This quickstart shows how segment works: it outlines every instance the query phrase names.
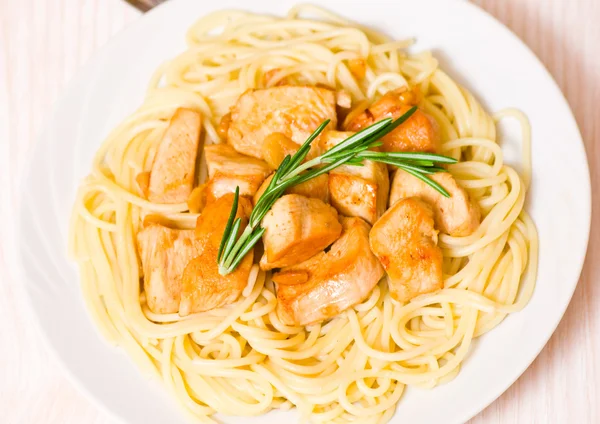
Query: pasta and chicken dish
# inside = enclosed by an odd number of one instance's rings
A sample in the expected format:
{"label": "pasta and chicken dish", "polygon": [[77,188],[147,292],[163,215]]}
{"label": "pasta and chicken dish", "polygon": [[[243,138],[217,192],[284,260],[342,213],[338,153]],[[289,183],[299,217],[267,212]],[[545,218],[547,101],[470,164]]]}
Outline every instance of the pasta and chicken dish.
{"label": "pasta and chicken dish", "polygon": [[[321,423],[339,422],[384,423],[391,419],[406,386],[433,387],[455,377],[474,340],[526,305],[535,284],[538,246],[536,228],[523,207],[530,178],[529,125],[524,114],[511,108],[490,116],[473,95],[446,75],[431,52],[412,53],[412,40],[398,41],[312,6],[298,6],[282,18],[226,10],[201,18],[187,33],[188,50],[162,65],[152,78],[142,105],[109,135],[95,157],[90,174],[80,185],[71,222],[70,251],[79,265],[84,300],[104,338],[125,349],[142,368],[160,379],[191,417],[199,422],[216,422],[215,414],[250,416],[294,408],[304,422]],[[514,119],[522,125],[522,173],[504,163],[496,126],[500,119]]]}

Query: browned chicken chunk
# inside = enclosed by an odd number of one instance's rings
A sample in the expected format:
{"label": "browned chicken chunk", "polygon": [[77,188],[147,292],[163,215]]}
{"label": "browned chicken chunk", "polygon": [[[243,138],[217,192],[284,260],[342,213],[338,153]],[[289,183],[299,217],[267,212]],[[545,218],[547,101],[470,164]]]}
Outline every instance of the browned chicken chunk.
{"label": "browned chicken chunk", "polygon": [[[384,213],[387,205],[389,189],[389,177],[386,165],[381,163],[365,160],[362,166],[343,165],[329,172],[329,192],[331,204],[343,215],[360,217],[372,224]],[[328,131],[320,140],[323,149],[328,150],[344,140],[354,133],[348,132]]]}
{"label": "browned chicken chunk", "polygon": [[198,255],[201,247],[194,234],[194,230],[179,230],[166,227],[149,219],[144,229],[138,232],[137,241],[144,277],[144,288],[149,309],[153,312],[161,314],[176,313],[179,309],[181,290],[181,276],[189,261]]}
{"label": "browned chicken chunk", "polygon": [[148,200],[154,203],[172,204],[186,202],[192,190],[195,177],[195,168],[198,151],[201,127],[201,117],[199,113],[193,110],[180,108],[176,110],[160,143],[153,163],[148,182],[147,193]]}
{"label": "browned chicken chunk", "polygon": [[280,318],[286,325],[307,325],[335,317],[343,311],[365,300],[383,275],[384,271],[376,256],[370,251],[368,237],[370,226],[360,218],[342,218],[343,233],[339,239],[333,244],[328,252],[323,251],[304,262],[284,269],[272,276],[277,285],[277,310]]}
{"label": "browned chicken chunk", "polygon": [[[405,151],[413,151],[436,152],[439,146],[439,130],[438,125],[434,118],[418,109],[409,119],[389,134],[382,138],[383,145],[381,149],[388,152]],[[357,131],[367,127],[378,121],[389,117],[396,119],[408,111],[413,106],[404,102],[402,96],[406,97],[405,90],[401,89],[388,92],[364,111],[356,116],[346,123],[344,130]]]}
{"label": "browned chicken chunk", "polygon": [[447,198],[419,179],[401,170],[397,170],[394,176],[390,197],[390,204],[392,205],[401,199],[409,197],[418,197],[430,204],[433,210],[436,226],[442,232],[454,236],[467,236],[473,233],[480,225],[481,214],[479,206],[471,200],[466,190],[459,185],[450,173],[442,172],[431,175],[430,178],[438,183],[448,191],[451,197]]}
{"label": "browned chicken chunk", "polygon": [[[329,178],[328,174],[322,174],[305,182],[288,188],[285,192],[287,194],[296,194],[311,198],[315,198],[327,203],[329,202]],[[262,184],[254,196],[253,200],[255,205],[268,186],[272,179],[272,174]]]}
{"label": "browned chicken chunk", "polygon": [[379,259],[386,270],[390,281],[390,293],[393,298],[401,302],[407,302],[416,296],[438,290],[443,287],[442,264],[443,259],[441,250],[437,245],[437,232],[434,228],[433,213],[430,207],[424,202],[416,198],[406,198],[394,204],[376,223],[370,231],[370,243],[371,249]]}
{"label": "browned chicken chunk", "polygon": [[283,134],[299,145],[303,143],[308,137],[323,121],[330,119],[333,129],[337,125],[336,104],[335,92],[325,88],[302,86],[283,86],[264,89],[251,89],[242,94],[231,110],[231,122],[228,132],[228,143],[241,153],[258,158],[264,158],[263,143],[266,137],[272,133],[277,132]]}
{"label": "browned chicken chunk", "polygon": [[[181,299],[178,315],[185,316],[191,313],[206,311],[232,303],[238,298],[247,284],[249,275],[253,262],[253,249],[246,255],[235,271],[225,276],[219,275],[217,260],[219,247],[233,203],[234,194],[226,194],[218,199],[213,203],[207,205],[198,219],[195,231],[195,235],[201,246],[201,253],[189,262],[183,271]],[[241,217],[243,221],[240,231],[244,229],[251,210],[251,202],[248,198],[240,197],[236,217]]]}
{"label": "browned chicken chunk", "polygon": [[225,144],[214,145],[206,146],[204,150],[208,169],[209,178],[206,189],[207,204],[228,193],[235,193],[236,186],[240,186],[240,196],[253,196],[271,171],[269,166],[262,160],[240,154],[230,146]]}
{"label": "browned chicken chunk", "polygon": [[334,208],[318,199],[309,198],[295,194],[288,194],[278,199],[263,220],[262,226],[265,230],[263,237],[265,252],[260,262],[261,269],[266,270],[284,267],[300,263],[308,259],[324,249],[336,240],[341,235],[342,227],[338,220],[338,214]]}
{"label": "browned chicken chunk", "polygon": [[274,132],[265,137],[262,150],[263,158],[272,169],[276,170],[287,155],[293,156],[296,153],[300,146],[284,134],[279,132]]}

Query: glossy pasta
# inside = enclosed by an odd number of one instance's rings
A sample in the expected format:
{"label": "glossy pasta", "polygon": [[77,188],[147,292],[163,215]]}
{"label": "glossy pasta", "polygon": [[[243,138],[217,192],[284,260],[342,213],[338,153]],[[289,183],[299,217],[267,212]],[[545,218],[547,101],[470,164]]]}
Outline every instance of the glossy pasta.
{"label": "glossy pasta", "polygon": [[[494,328],[507,314],[524,308],[533,291],[537,266],[538,244],[535,226],[523,208],[531,173],[529,125],[526,116],[513,109],[490,116],[469,93],[438,68],[437,60],[428,52],[410,55],[402,51],[411,41],[395,41],[312,7],[304,6],[291,10],[285,19],[233,11],[218,12],[200,19],[188,32],[188,50],[159,68],[153,77],[142,106],[109,135],[95,157],[91,174],[80,186],[71,221],[71,253],[80,266],[83,295],[92,316],[106,339],[124,348],[145,371],[160,377],[185,410],[200,422],[213,422],[213,413],[248,416],[263,414],[270,410],[296,408],[306,421],[380,423],[390,420],[406,386],[434,387],[455,377],[473,339]],[[143,216],[152,212],[166,215],[181,228],[193,228],[197,215],[187,213],[187,205],[153,204],[137,195],[135,175],[150,168],[158,142],[174,110],[184,106],[202,112],[204,144],[221,143],[216,128],[221,117],[247,88],[271,86],[283,81],[292,84],[323,84],[349,92],[355,103],[372,99],[402,85],[418,85],[424,96],[420,106],[439,122],[443,141],[441,153],[461,160],[448,169],[479,203],[484,217],[479,228],[467,238],[440,234],[439,244],[444,253],[444,289],[400,305],[390,297],[385,277],[365,301],[330,321],[304,328],[282,325],[275,311],[276,299],[270,276],[254,265],[244,295],[233,305],[181,318],[178,314],[157,315],[148,310],[140,283],[140,267],[134,239]],[[521,175],[504,163],[502,151],[497,143],[496,123],[501,119],[517,119],[522,128],[523,170]],[[350,68],[354,59],[366,59],[365,78],[357,79]]]}

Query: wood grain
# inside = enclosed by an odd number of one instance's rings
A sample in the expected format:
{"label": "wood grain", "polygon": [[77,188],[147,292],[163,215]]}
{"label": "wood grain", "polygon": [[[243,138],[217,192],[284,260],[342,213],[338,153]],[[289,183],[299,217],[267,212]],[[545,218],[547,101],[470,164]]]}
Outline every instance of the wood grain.
{"label": "wood grain", "polygon": [[[41,347],[22,288],[14,274],[15,251],[10,247],[14,237],[10,214],[16,202],[16,175],[26,158],[35,135],[40,129],[60,91],[82,63],[115,33],[138,16],[139,12],[121,0],[0,0],[0,335],[0,421],[9,424],[47,423],[52,424],[88,423],[107,424],[114,422],[94,406],[67,381],[58,365]],[[533,364],[509,390],[469,423],[596,423],[600,422],[600,278],[600,198],[595,196],[591,239],[584,271],[568,311],[551,340]],[[478,0],[474,2],[508,26],[535,52],[556,79],[574,112],[586,144],[594,193],[600,189],[600,117],[595,103],[600,97],[600,25],[600,0]]]}

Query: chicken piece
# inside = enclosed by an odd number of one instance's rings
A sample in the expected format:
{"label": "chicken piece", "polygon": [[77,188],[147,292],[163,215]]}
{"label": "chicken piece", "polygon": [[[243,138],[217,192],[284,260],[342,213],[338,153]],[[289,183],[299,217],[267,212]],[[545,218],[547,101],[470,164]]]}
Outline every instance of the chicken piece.
{"label": "chicken piece", "polygon": [[282,133],[300,146],[320,124],[330,118],[333,129],[337,125],[336,106],[336,97],[334,91],[322,88],[305,86],[283,86],[264,89],[250,89],[243,93],[231,110],[231,122],[228,132],[228,141],[238,152],[261,159],[263,159],[263,141],[270,134],[276,132]]}
{"label": "chicken piece", "polygon": [[354,59],[350,59],[347,64],[348,68],[353,76],[359,81],[365,78],[366,74],[367,66],[367,61],[363,58],[356,58]]}
{"label": "chicken piece", "polygon": [[205,146],[204,151],[208,169],[209,178],[206,189],[207,203],[212,202],[227,193],[235,193],[236,186],[240,186],[240,196],[253,196],[259,188],[261,184],[272,171],[265,161],[243,155],[234,150],[231,146],[224,144]]}
{"label": "chicken piece", "polygon": [[145,228],[137,233],[137,243],[144,276],[144,288],[149,309],[153,312],[162,314],[178,312],[182,287],[181,276],[189,261],[200,254],[200,246],[194,234],[194,230],[183,230],[171,229],[149,219],[145,224]]}
{"label": "chicken piece", "polygon": [[186,225],[170,217],[161,214],[155,213],[149,213],[143,217],[141,229],[145,229],[151,225],[157,224],[161,226],[176,230],[190,230],[190,228],[186,228]]}
{"label": "chicken piece", "polygon": [[287,155],[293,156],[299,148],[299,145],[297,144],[291,139],[282,133],[274,132],[265,137],[263,144],[263,158],[268,165],[274,170],[278,168]]}
{"label": "chicken piece", "polygon": [[[381,139],[383,143],[382,150],[388,152],[411,151],[436,152],[439,147],[439,128],[435,119],[418,109],[409,119],[392,132]],[[373,103],[366,110],[347,121],[344,130],[357,131],[367,127],[378,121],[390,117],[396,119],[408,111],[413,106],[402,101],[407,93],[405,89],[401,89],[389,92]]]}
{"label": "chicken piece", "polygon": [[[322,174],[305,182],[286,189],[285,194],[296,194],[311,198],[318,199],[325,203],[329,203],[329,178],[328,174]],[[274,175],[270,175],[262,184],[254,196],[253,200],[255,205],[270,183]]]}
{"label": "chicken piece", "polygon": [[306,325],[322,321],[336,316],[345,310],[361,302],[368,297],[373,288],[384,275],[384,271],[376,256],[370,250],[368,240],[370,226],[361,218],[341,218],[343,230],[341,237],[333,244],[328,252],[323,251],[304,262],[284,269],[272,276],[277,285],[277,311],[280,318],[286,325]]}
{"label": "chicken piece", "polygon": [[[292,156],[299,150],[300,145],[295,143],[292,139],[288,137],[284,134],[279,132],[275,132],[270,134],[264,139],[262,152],[264,161],[275,171],[283,161],[287,155]],[[322,153],[318,143],[312,143],[310,149],[303,162],[310,160],[318,156]]]}
{"label": "chicken piece", "polygon": [[399,100],[404,104],[411,106],[418,105],[422,98],[422,94],[418,86],[413,86],[412,89],[400,89],[396,90],[396,93],[400,93],[398,95]]}
{"label": "chicken piece", "polygon": [[[329,172],[329,192],[331,204],[344,216],[358,216],[372,224],[384,213],[387,205],[389,190],[389,177],[386,165],[381,163],[365,160],[362,166],[343,165]],[[319,141],[324,151],[330,149],[353,134],[349,132],[328,131]]]}
{"label": "chicken piece", "polygon": [[291,187],[286,190],[286,194],[296,194],[311,198],[318,199],[325,203],[329,202],[329,174],[322,174],[303,183]]}
{"label": "chicken piece", "polygon": [[[233,203],[234,194],[226,194],[218,199],[213,203],[207,205],[198,219],[195,231],[195,235],[201,245],[201,253],[189,262],[183,271],[181,299],[179,307],[179,316],[185,316],[191,313],[206,311],[226,305],[236,301],[247,284],[251,267],[253,263],[253,249],[248,253],[233,272],[224,276],[219,274],[217,260],[219,247]],[[244,229],[251,210],[251,203],[248,198],[240,197],[236,217],[242,218],[240,233]]]}
{"label": "chicken piece", "polygon": [[437,246],[437,232],[434,228],[433,213],[429,205],[417,198],[406,198],[394,204],[375,224],[371,230],[369,237],[371,250],[379,259],[386,270],[390,281],[390,293],[392,297],[400,302],[407,302],[416,296],[438,290],[443,287],[442,265],[443,258],[441,249]]}
{"label": "chicken piece", "polygon": [[181,108],[176,110],[169,124],[161,141],[154,159],[148,182],[147,193],[148,200],[154,203],[173,204],[186,202],[192,190],[195,177],[196,160],[198,152],[201,127],[201,116],[197,111]]}
{"label": "chicken piece", "polygon": [[200,213],[205,206],[207,201],[207,183],[198,186],[193,189],[187,201],[187,204],[189,212],[195,214]]}
{"label": "chicken piece", "polygon": [[479,227],[481,216],[479,205],[472,201],[465,189],[460,186],[450,173],[444,172],[438,173],[428,176],[447,190],[451,197],[447,198],[419,179],[398,168],[393,178],[390,200],[390,206],[403,198],[412,197],[418,197],[430,204],[433,210],[436,227],[442,232],[454,236],[469,236]]}
{"label": "chicken piece", "polygon": [[265,252],[260,262],[261,269],[267,270],[289,266],[305,261],[327,247],[341,235],[342,227],[338,220],[337,211],[331,206],[317,199],[309,198],[295,194],[288,194],[278,199],[262,221],[262,227],[266,230],[263,236]]}
{"label": "chicken piece", "polygon": [[216,131],[221,140],[225,140],[227,139],[227,135],[231,121],[231,115],[230,113],[226,113],[226,114],[222,116],[218,126],[217,127]]}

